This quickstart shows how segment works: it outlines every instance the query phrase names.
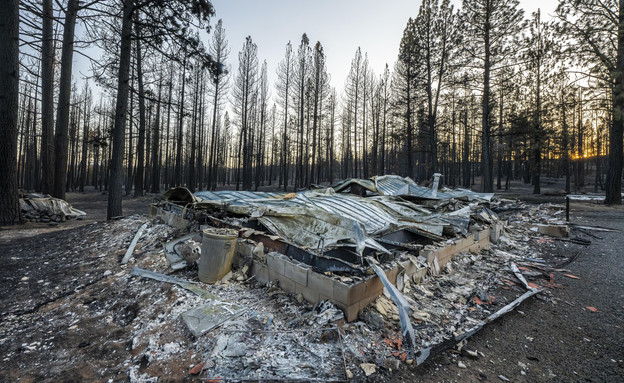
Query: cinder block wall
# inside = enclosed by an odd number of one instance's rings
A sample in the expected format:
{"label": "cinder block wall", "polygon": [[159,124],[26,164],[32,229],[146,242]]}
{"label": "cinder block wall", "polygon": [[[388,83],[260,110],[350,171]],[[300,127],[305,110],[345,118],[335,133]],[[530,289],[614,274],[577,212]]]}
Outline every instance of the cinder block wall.
{"label": "cinder block wall", "polygon": [[[377,276],[373,275],[361,282],[349,285],[320,273],[314,271],[311,266],[299,262],[279,253],[271,252],[266,255],[266,264],[254,259],[250,272],[258,282],[266,284],[272,281],[277,281],[280,287],[289,292],[297,294],[301,293],[304,299],[309,302],[315,304],[323,300],[330,300],[345,313],[346,320],[350,322],[356,320],[359,312],[378,297],[383,292],[383,284]],[[490,229],[486,229],[470,235],[466,238],[456,240],[453,244],[432,251],[425,254],[430,265],[437,256],[439,267],[443,266],[450,260],[452,256],[463,251],[477,251],[489,247],[490,239]],[[384,272],[391,283],[396,284],[397,273],[403,268],[410,279],[416,272],[423,271],[413,267],[408,267],[410,261],[406,261],[401,267],[397,266]],[[244,246],[254,246],[239,241],[238,251],[242,254],[250,253]]]}
{"label": "cinder block wall", "polygon": [[[254,259],[251,272],[260,283],[267,283],[271,281],[277,281],[281,289],[297,294],[301,293],[304,299],[309,302],[315,304],[323,300],[330,300],[345,312],[346,321],[356,320],[359,311],[373,301],[382,293],[383,285],[380,279],[376,276],[371,276],[364,281],[349,285],[320,273],[313,271],[311,266],[301,263],[281,254],[273,252],[266,255],[266,265]],[[391,282],[395,283],[399,267],[386,271],[386,275]]]}

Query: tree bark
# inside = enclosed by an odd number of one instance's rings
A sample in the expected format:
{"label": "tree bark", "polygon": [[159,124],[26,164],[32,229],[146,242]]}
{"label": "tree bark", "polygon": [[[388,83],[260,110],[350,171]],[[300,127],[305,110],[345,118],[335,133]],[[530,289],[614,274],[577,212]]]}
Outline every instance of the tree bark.
{"label": "tree bark", "polygon": [[183,62],[182,84],[181,93],[181,98],[179,110],[178,125],[177,139],[176,156],[176,162],[174,168],[174,186],[181,186],[182,182],[182,155],[183,133],[184,109],[184,105],[186,78],[186,70],[187,56],[186,51]]}
{"label": "tree bark", "polygon": [[0,225],[14,224],[19,218],[19,212],[17,182],[17,152],[18,118],[19,68],[19,44],[18,40],[19,22],[19,0],[7,0],[0,8],[0,90],[0,127],[0,179],[3,179],[0,183]]}
{"label": "tree bark", "polygon": [[136,173],[134,179],[135,197],[143,196],[144,185],[145,149],[146,119],[144,86],[142,64],[142,57],[140,35],[140,31],[138,25],[138,16],[136,11],[134,16],[137,23],[135,23],[136,43],[136,58],[137,74],[138,90],[139,112],[139,132],[137,146],[137,160]]}
{"label": "tree bark", "polygon": [[613,119],[609,133],[609,150],[608,165],[606,181],[606,194],[605,203],[609,205],[622,204],[622,199],[621,194],[622,190],[623,148],[624,114],[624,11],[624,0],[619,0],[619,7],[617,42],[616,65],[612,78],[614,78],[612,101]]}
{"label": "tree bark", "polygon": [[78,0],[69,0],[67,6],[66,15],[64,24],[63,41],[61,60],[60,82],[55,134],[54,186],[52,195],[57,198],[65,199],[65,192],[67,177],[68,145],[69,113],[70,109],[73,50],[76,20],[78,9]]}
{"label": "tree bark", "polygon": [[43,0],[42,41],[42,55],[41,78],[42,95],[41,104],[42,108],[41,123],[42,130],[41,149],[42,171],[42,192],[46,194],[52,191],[54,183],[54,138],[53,93],[54,76],[53,69],[54,60],[53,37],[53,9],[52,0]]}
{"label": "tree bark", "polygon": [[484,28],[484,40],[485,56],[483,80],[482,115],[482,147],[481,153],[482,161],[481,165],[482,169],[483,191],[489,193],[493,192],[492,165],[492,160],[490,150],[490,83],[491,60],[490,43],[490,21],[491,10],[488,9],[486,16],[486,22]]}
{"label": "tree bark", "polygon": [[536,98],[536,104],[535,139],[534,158],[535,162],[533,179],[534,187],[533,194],[541,194],[541,182],[540,178],[542,169],[541,158],[542,141],[541,110],[541,76],[540,65],[541,61],[538,57],[537,71]]}
{"label": "tree bark", "polygon": [[565,95],[562,89],[561,98],[561,105],[560,103],[561,110],[562,130],[563,135],[562,139],[563,161],[565,180],[565,192],[570,194],[570,181],[569,146],[569,136],[568,127],[566,119]]}
{"label": "tree bark", "polygon": [[81,166],[80,173],[79,191],[84,193],[87,178],[88,148],[89,123],[90,119],[90,113],[88,109],[90,106],[89,104],[88,89],[85,89],[85,101],[83,123],[82,150],[80,168]]}
{"label": "tree bark", "polygon": [[160,185],[160,149],[161,109],[161,105],[162,87],[163,81],[162,76],[159,81],[158,94],[158,99],[156,109],[156,114],[153,129],[152,163],[152,172],[151,193],[158,193]]}
{"label": "tree bark", "polygon": [[500,95],[499,110],[499,114],[498,145],[497,168],[497,190],[501,190],[502,186],[502,180],[503,158],[503,119],[504,103],[504,99],[503,84],[501,84]]}
{"label": "tree bark", "polygon": [[189,156],[189,163],[188,178],[187,187],[191,192],[195,192],[196,181],[195,174],[196,171],[195,166],[195,156],[197,148],[197,129],[198,121],[199,99],[199,71],[196,71],[195,78],[195,89],[193,102],[193,106],[191,128],[191,144]]}
{"label": "tree bark", "polygon": [[287,132],[288,126],[288,103],[289,97],[290,75],[290,56],[287,62],[287,69],[285,83],[284,111],[284,122],[282,136],[282,153],[281,157],[283,177],[284,187],[284,192],[287,192],[288,180],[287,144],[288,140],[288,136]]}
{"label": "tree bark", "polygon": [[[218,133],[217,130],[217,116],[221,78],[220,75],[215,77],[214,81],[215,87],[214,91],[213,106],[211,133],[209,160],[209,171],[208,182],[210,186],[209,189],[214,190],[217,185],[217,161],[216,157]],[[219,61],[221,57],[217,56],[217,61]]]}
{"label": "tree bark", "polygon": [[115,112],[115,118],[112,136],[112,154],[110,166],[109,186],[107,215],[107,219],[111,219],[122,215],[122,172],[125,132],[125,126],[127,114],[129,85],[129,77],[131,57],[131,42],[132,20],[132,13],[134,9],[134,0],[127,0],[124,2],[121,34],[121,43],[117,91],[117,98]]}
{"label": "tree bark", "polygon": [[[170,72],[168,87],[167,116],[166,118],[167,124],[165,139],[165,160],[164,173],[163,177],[165,189],[168,189],[170,186],[169,174],[170,158],[169,146],[170,140],[170,128],[172,99],[173,87],[173,69]],[[170,67],[173,68],[173,66]]]}
{"label": "tree bark", "polygon": [[[134,162],[133,133],[134,121],[133,117],[134,109],[134,92],[131,91],[129,95],[129,112],[128,110],[129,117],[128,142],[127,157],[126,166],[127,170],[127,174],[125,186],[125,195],[130,196],[132,191],[134,180]],[[134,66],[131,69],[130,82],[130,89],[135,89],[134,81],[135,77],[134,72]]]}
{"label": "tree bark", "polygon": [[464,145],[463,149],[462,158],[463,169],[462,186],[466,188],[470,188],[470,171],[471,167],[470,160],[470,136],[468,124],[468,108],[464,112],[464,123],[463,121],[464,129]]}

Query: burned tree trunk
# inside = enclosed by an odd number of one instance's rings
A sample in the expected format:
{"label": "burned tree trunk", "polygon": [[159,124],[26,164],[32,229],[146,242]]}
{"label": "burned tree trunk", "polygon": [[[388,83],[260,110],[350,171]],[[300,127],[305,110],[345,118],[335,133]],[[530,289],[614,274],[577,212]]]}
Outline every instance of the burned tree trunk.
{"label": "burned tree trunk", "polygon": [[[142,57],[140,37],[140,31],[137,22],[135,25],[135,31],[137,36],[136,45],[136,61],[137,73],[138,91],[139,113],[139,132],[137,146],[137,157],[136,174],[134,178],[135,197],[143,196],[143,189],[145,157],[145,145],[146,123],[145,98],[142,64]],[[135,11],[135,19],[138,20],[137,14]]]}
{"label": "burned tree trunk", "polygon": [[19,219],[17,180],[17,154],[19,71],[19,44],[18,40],[19,22],[19,0],[10,0],[4,2],[0,8],[0,89],[2,89],[0,96],[0,141],[0,177],[2,181],[0,185],[0,224],[12,224]]}
{"label": "burned tree trunk", "polygon": [[68,140],[69,118],[71,95],[71,82],[72,72],[73,50],[76,20],[78,9],[78,0],[69,0],[67,6],[66,15],[64,23],[63,42],[61,60],[60,85],[59,91],[56,123],[55,140],[54,182],[53,195],[58,198],[64,199],[67,176],[68,148]]}
{"label": "burned tree trunk", "polygon": [[151,193],[158,193],[160,184],[160,129],[161,109],[162,81],[163,83],[162,76],[159,81],[158,93],[158,97],[156,109],[156,113],[155,120],[153,126],[153,135],[152,158],[152,172]]}
{"label": "burned tree trunk", "polygon": [[182,155],[183,133],[184,107],[184,102],[186,79],[186,72],[187,56],[185,51],[185,56],[183,62],[182,84],[181,93],[181,98],[179,110],[178,125],[177,139],[176,156],[176,162],[174,168],[174,186],[180,186],[182,183]]}
{"label": "burned tree trunk", "polygon": [[134,0],[126,0],[124,4],[123,11],[121,38],[121,44],[117,90],[117,99],[115,111],[115,119],[112,134],[112,158],[111,156],[109,183],[110,187],[108,198],[107,219],[111,219],[122,215],[122,172],[125,132],[125,126],[128,103],[130,62],[131,60],[131,45],[132,13],[134,6]]}
{"label": "burned tree trunk", "polygon": [[612,96],[613,120],[609,132],[609,149],[608,164],[606,182],[606,194],[605,203],[609,205],[622,204],[622,195],[623,147],[624,123],[624,0],[619,1],[616,62],[612,77],[614,79]]}
{"label": "burned tree trunk", "polygon": [[42,130],[41,145],[42,181],[42,192],[47,194],[52,191],[54,183],[54,138],[53,91],[54,77],[53,66],[54,62],[53,35],[53,9],[52,0],[43,0],[42,41],[42,60],[41,73],[42,81],[41,85],[42,89],[42,95],[41,104],[42,108],[41,123]]}

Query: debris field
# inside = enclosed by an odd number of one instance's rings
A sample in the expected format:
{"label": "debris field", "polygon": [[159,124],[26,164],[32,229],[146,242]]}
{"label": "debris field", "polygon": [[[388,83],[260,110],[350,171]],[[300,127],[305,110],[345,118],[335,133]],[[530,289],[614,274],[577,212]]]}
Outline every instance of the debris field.
{"label": "debris field", "polygon": [[[533,296],[548,300],[558,278],[574,278],[565,268],[574,255],[555,265],[541,258],[543,247],[554,241],[588,241],[572,235],[579,230],[593,230],[566,225],[563,205],[547,204],[538,206],[469,191],[421,187],[405,177],[387,176],[367,180],[345,180],[330,187],[291,193],[204,191],[193,194],[184,188],[171,189],[151,205],[149,213],[83,226],[68,233],[70,246],[43,252],[38,260],[25,260],[17,248],[6,261],[13,279],[1,288],[25,298],[2,306],[0,326],[0,356],[5,367],[0,379],[10,381],[26,377],[36,381],[76,380],[149,382],[200,379],[210,381],[383,381],[399,369],[416,368],[434,355],[453,347],[478,358],[480,351],[463,348],[468,337]],[[219,276],[215,283],[206,283],[205,263],[230,256],[231,260],[206,272]],[[49,247],[45,238],[34,246]],[[228,249],[227,237],[236,245]]]}

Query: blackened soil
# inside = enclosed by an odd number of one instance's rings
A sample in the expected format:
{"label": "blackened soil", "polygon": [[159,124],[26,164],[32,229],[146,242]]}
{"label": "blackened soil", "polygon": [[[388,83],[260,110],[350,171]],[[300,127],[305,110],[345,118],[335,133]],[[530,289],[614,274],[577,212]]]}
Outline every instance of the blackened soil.
{"label": "blackened soil", "polygon": [[[563,264],[572,257],[573,261],[564,267],[568,272],[554,272],[555,287],[542,296],[538,295],[525,301],[513,312],[488,325],[468,341],[464,348],[481,352],[485,355],[474,358],[452,351],[445,352],[418,368],[403,369],[391,380],[398,382],[503,382],[505,378],[513,382],[624,382],[624,209],[620,207],[609,207],[597,204],[584,204],[574,203],[570,220],[575,224],[607,227],[619,230],[614,232],[584,232],[574,229],[571,236],[592,240],[588,246],[562,241],[543,242],[544,258],[555,264]],[[460,361],[467,367],[462,369],[458,365]],[[547,202],[547,197],[542,197],[541,202]],[[579,279],[568,277],[563,274],[574,276]]]}
{"label": "blackened soil", "polygon": [[[99,258],[99,251],[82,251],[92,229],[91,225],[100,225],[105,218],[106,196],[96,192],[84,194],[69,194],[68,199],[75,207],[89,213],[86,220],[62,223],[54,227],[44,224],[28,224],[0,230],[0,361],[0,382],[27,381],[82,381],[128,381],[127,368],[120,368],[129,357],[131,343],[129,327],[141,306],[141,301],[132,296],[137,286],[108,284],[115,279],[105,275],[107,270],[115,270],[124,248],[116,249],[118,257]],[[481,352],[482,356],[472,358],[453,351],[444,352],[419,368],[403,364],[395,374],[372,375],[369,381],[424,382],[500,382],[504,379],[515,382],[621,382],[624,377],[624,209],[591,204],[574,204],[571,218],[574,223],[614,228],[617,232],[572,233],[592,242],[589,246],[561,241],[543,242],[544,257],[554,264],[562,263],[574,256],[574,260],[564,267],[569,271],[554,273],[554,283],[559,286],[526,301],[515,311],[488,325],[468,341],[464,348]],[[143,213],[153,196],[124,199],[124,214]],[[164,284],[159,284],[149,295],[168,297],[172,290]],[[542,196],[538,202],[549,202],[548,196]],[[129,228],[128,241],[136,228]],[[180,382],[188,377],[180,372]],[[458,367],[460,360],[466,368]],[[144,283],[139,280],[128,283]]]}

